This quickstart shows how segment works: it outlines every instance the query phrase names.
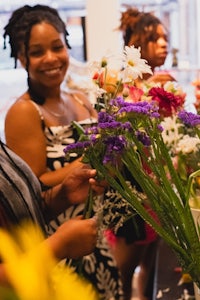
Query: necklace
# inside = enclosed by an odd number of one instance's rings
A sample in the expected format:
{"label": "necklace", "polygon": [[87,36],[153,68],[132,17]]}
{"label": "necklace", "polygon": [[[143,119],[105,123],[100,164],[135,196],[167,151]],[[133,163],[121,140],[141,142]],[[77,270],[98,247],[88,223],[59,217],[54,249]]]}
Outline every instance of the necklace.
{"label": "necklace", "polygon": [[45,110],[50,114],[58,118],[61,117],[63,117],[65,114],[65,107],[63,99],[61,99],[62,109],[61,107],[62,111],[63,112],[57,113],[59,112],[55,112],[47,107],[44,107]]}

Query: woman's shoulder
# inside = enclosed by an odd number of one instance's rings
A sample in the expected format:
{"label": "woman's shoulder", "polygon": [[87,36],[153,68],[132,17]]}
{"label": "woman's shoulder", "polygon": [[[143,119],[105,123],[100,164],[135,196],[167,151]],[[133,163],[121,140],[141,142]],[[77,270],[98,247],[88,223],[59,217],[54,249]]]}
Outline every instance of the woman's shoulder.
{"label": "woman's shoulder", "polygon": [[6,115],[8,116],[9,115],[17,114],[18,116],[19,117],[27,115],[30,116],[30,115],[34,116],[34,115],[38,114],[36,107],[33,102],[27,94],[27,93],[22,94],[24,95],[19,96],[16,100],[10,107]]}

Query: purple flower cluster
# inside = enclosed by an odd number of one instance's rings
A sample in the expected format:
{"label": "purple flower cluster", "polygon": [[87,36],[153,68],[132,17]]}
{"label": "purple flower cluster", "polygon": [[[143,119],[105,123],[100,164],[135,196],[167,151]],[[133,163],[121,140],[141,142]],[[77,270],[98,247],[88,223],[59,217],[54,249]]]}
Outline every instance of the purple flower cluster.
{"label": "purple flower cluster", "polygon": [[116,165],[127,144],[127,142],[124,136],[108,136],[106,140],[104,141],[106,146],[106,149],[105,154],[103,160],[103,164],[111,163],[115,165]]}
{"label": "purple flower cluster", "polygon": [[114,129],[123,131],[122,132],[125,130],[131,131],[131,125],[129,122],[125,122],[123,123],[119,121],[116,120],[116,115],[112,115],[107,113],[108,112],[99,112],[98,115],[98,125],[94,127],[90,128],[85,131],[86,134],[91,133],[101,133],[103,129],[104,130],[116,130]]}
{"label": "purple flower cluster", "polygon": [[66,146],[63,151],[64,151],[65,154],[69,153],[76,152],[80,154],[82,154],[82,153],[84,150],[85,149],[91,145],[91,141],[84,141],[82,142],[77,142]]}
{"label": "purple flower cluster", "polygon": [[145,102],[139,102],[135,103],[126,103],[129,105],[125,105],[119,109],[118,114],[121,114],[126,113],[124,114],[130,113],[134,113],[142,115],[147,115],[151,117],[157,118],[160,116],[158,112],[158,106],[157,106],[152,102],[153,103]]}
{"label": "purple flower cluster", "polygon": [[149,136],[147,136],[146,132],[144,132],[139,130],[136,132],[136,136],[139,141],[145,146],[150,146],[151,144],[151,140]]}
{"label": "purple flower cluster", "polygon": [[98,123],[110,123],[114,121],[115,119],[112,115],[106,112],[102,112],[104,111],[98,113]]}
{"label": "purple flower cluster", "polygon": [[193,127],[199,125],[200,123],[200,115],[189,112],[182,110],[184,111],[180,111],[178,114],[179,119],[186,125],[189,126]]}
{"label": "purple flower cluster", "polygon": [[[126,101],[121,97],[117,97],[116,99],[112,99],[109,104],[106,111],[100,111],[98,114],[98,120],[97,125],[85,129],[84,134],[84,141],[79,141],[75,144],[69,145],[63,150],[66,155],[70,153],[75,152],[80,155],[84,155],[89,161],[93,159],[97,160],[101,163],[105,164],[109,163],[116,166],[119,162],[124,151],[129,147],[133,147],[134,145],[133,136],[146,147],[151,146],[151,139],[145,131],[145,126],[151,126],[151,122],[147,121],[153,117],[159,118],[158,107],[155,103],[143,102],[131,103]],[[131,117],[130,122],[126,120],[126,116],[131,112]],[[142,129],[140,131],[141,121],[143,119]],[[132,115],[134,112],[134,118]]]}
{"label": "purple flower cluster", "polygon": [[123,98],[124,97],[118,97],[114,99],[111,99],[109,104],[111,105],[109,106],[115,106],[121,108],[119,107],[129,106],[130,104],[129,102],[125,102]]}

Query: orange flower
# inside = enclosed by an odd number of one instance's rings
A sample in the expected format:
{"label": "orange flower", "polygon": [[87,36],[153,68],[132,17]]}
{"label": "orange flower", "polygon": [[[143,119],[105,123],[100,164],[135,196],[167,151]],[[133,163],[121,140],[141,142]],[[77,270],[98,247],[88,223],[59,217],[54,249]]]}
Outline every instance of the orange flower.
{"label": "orange flower", "polygon": [[97,72],[94,74],[93,79],[99,87],[103,89],[108,93],[115,94],[116,91],[121,93],[123,86],[120,82],[119,78],[118,77],[119,72],[115,70],[103,70],[103,71],[99,73]]}

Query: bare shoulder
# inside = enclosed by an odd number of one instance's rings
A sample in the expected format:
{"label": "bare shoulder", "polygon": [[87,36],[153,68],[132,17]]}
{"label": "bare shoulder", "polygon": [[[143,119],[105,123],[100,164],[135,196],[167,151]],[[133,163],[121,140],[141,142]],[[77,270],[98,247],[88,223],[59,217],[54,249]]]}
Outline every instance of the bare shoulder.
{"label": "bare shoulder", "polygon": [[14,117],[16,118],[21,118],[30,117],[30,118],[35,116],[38,115],[37,109],[36,108],[26,93],[22,95],[11,105],[6,115],[6,119],[10,117],[16,116]]}

